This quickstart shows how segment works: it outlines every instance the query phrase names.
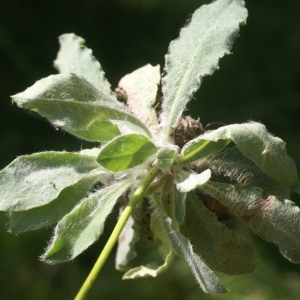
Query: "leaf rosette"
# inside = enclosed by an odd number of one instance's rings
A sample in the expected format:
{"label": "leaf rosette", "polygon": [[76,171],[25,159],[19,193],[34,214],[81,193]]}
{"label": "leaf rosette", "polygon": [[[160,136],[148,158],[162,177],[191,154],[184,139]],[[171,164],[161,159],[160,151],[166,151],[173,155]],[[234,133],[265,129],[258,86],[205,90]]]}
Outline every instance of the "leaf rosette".
{"label": "leaf rosette", "polygon": [[[154,277],[167,270],[176,254],[187,262],[200,288],[206,293],[219,294],[228,292],[213,271],[218,271],[230,275],[245,274],[253,271],[258,257],[251,245],[240,235],[225,225],[225,221],[238,217],[248,224],[255,234],[270,242],[277,244],[282,255],[292,262],[300,263],[299,208],[288,199],[290,190],[300,193],[300,187],[296,167],[292,159],[288,156],[285,143],[280,139],[269,134],[264,125],[254,122],[224,126],[210,132],[203,130],[199,121],[183,115],[186,106],[202,83],[202,79],[217,70],[220,58],[230,53],[233,42],[239,32],[240,26],[246,23],[247,11],[243,0],[217,0],[196,10],[187,26],[182,29],[178,39],[170,43],[162,80],[159,66],[146,65],[120,79],[116,93],[112,91],[100,64],[86,46],[82,38],[73,34],[60,35],[60,49],[54,64],[60,73],[40,80],[23,92],[11,97],[19,107],[32,110],[47,118],[52,124],[77,137],[100,145],[74,153],[52,151],[20,156],[0,172],[0,210],[7,211],[10,219],[9,230],[14,233],[37,229],[55,224],[54,233],[41,259],[51,264],[72,260],[100,238],[107,218],[117,205],[121,209],[120,218],[96,265],[98,272],[119,237],[115,268],[125,272],[123,279],[131,279],[149,276]],[[138,260],[138,243],[142,243],[151,252],[156,252],[149,261],[141,264]],[[93,271],[83,287],[84,294],[96,277]]]}

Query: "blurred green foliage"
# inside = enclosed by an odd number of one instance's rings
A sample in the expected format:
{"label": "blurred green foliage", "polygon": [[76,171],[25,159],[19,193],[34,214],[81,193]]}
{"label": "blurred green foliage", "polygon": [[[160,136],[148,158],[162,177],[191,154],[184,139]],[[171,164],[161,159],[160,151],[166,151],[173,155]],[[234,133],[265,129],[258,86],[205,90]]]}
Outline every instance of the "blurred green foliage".
{"label": "blurred green foliage", "polygon": [[[147,63],[164,65],[164,56],[167,52],[169,42],[177,37],[180,29],[186,22],[187,16],[201,5],[210,1],[191,0],[101,0],[71,1],[1,0],[0,5],[0,127],[0,168],[4,167],[19,155],[48,150],[62,150],[75,151],[91,145],[57,130],[36,114],[24,111],[11,104],[9,96],[22,91],[41,78],[57,72],[51,65],[58,50],[57,38],[61,33],[73,32],[83,37],[101,63],[113,88],[117,86],[118,80],[124,75]],[[204,125],[211,122],[238,123],[250,120],[259,121],[266,125],[270,132],[282,138],[287,144],[289,153],[294,159],[300,171],[300,17],[300,0],[281,1],[277,0],[249,0],[245,2],[249,12],[248,24],[241,29],[241,35],[233,46],[233,55],[224,58],[220,64],[220,70],[210,78],[205,78],[199,92],[195,95],[197,99],[187,107],[192,116],[199,117]],[[45,246],[45,242],[51,235],[51,229],[14,236],[5,232],[6,220],[4,213],[0,214],[0,283],[1,299],[71,299],[76,293],[96,259],[111,231],[117,215],[117,211],[111,217],[100,240],[72,263],[50,266],[37,261]],[[276,247],[250,235],[261,257],[255,272],[251,275],[230,277],[221,275],[221,279],[231,291],[229,295],[218,296],[218,299],[243,300],[278,299],[283,300],[299,299],[300,289],[300,267],[290,263],[279,254]],[[114,270],[114,255],[112,255],[104,268],[88,299],[188,299],[215,299],[216,296],[207,296],[198,289],[187,267],[179,259],[168,272],[156,278],[127,281],[121,281],[122,273]],[[293,194],[290,198],[299,205],[300,197]]]}

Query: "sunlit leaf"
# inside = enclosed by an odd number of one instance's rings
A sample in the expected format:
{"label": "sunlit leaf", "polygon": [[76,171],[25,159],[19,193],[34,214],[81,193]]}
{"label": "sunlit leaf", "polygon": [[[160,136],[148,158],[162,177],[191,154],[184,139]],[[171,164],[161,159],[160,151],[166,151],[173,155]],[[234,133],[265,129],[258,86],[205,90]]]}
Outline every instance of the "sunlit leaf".
{"label": "sunlit leaf", "polygon": [[100,64],[97,60],[92,54],[92,50],[91,50],[85,46],[85,41],[82,37],[77,36],[73,33],[68,34],[64,34],[59,37],[60,47],[56,60],[54,62],[54,66],[58,69],[60,73],[74,73],[82,76],[100,90],[108,95],[112,95],[110,85],[106,79],[104,75],[105,75]]}
{"label": "sunlit leaf", "polygon": [[186,209],[186,214],[185,225],[188,236],[193,246],[194,251],[202,257],[211,269],[231,275],[234,275],[248,273],[253,271],[258,257],[255,251],[242,237],[231,230],[227,229],[225,225],[218,221],[217,217],[205,207],[201,200],[193,193],[189,193],[187,198]]}
{"label": "sunlit leaf", "polygon": [[230,140],[229,139],[214,141],[204,140],[200,137],[190,141],[190,142],[183,147],[181,153],[179,157],[178,162],[179,165],[183,165],[199,160],[201,160],[214,154],[225,148],[230,142]]}
{"label": "sunlit leaf", "polygon": [[159,131],[158,130],[158,121],[155,110],[153,107],[155,105],[158,87],[160,80],[160,70],[159,65],[154,67],[149,64],[143,67],[138,69],[131,73],[124,76],[120,81],[118,85],[120,91],[125,94],[126,102],[129,107],[130,111],[155,132]]}
{"label": "sunlit leaf", "polygon": [[200,145],[205,141],[211,141],[212,143],[229,140],[233,141],[242,154],[252,161],[266,174],[273,179],[295,191],[300,193],[300,187],[296,167],[292,159],[287,155],[286,144],[279,138],[273,136],[268,133],[264,125],[259,123],[251,122],[252,123],[236,124],[221,127],[211,132],[204,134],[190,142],[187,146],[182,149],[184,159],[186,153]]}
{"label": "sunlit leaf", "polygon": [[272,196],[264,193],[263,190],[257,187],[247,186],[242,184],[230,185],[209,181],[200,188],[207,194],[208,194],[222,202],[229,210],[233,214],[244,220],[257,235],[270,242],[276,243],[279,247],[281,254],[292,262],[296,263],[300,263],[300,240],[299,236],[300,224],[300,210],[294,203],[281,197]]}
{"label": "sunlit leaf", "polygon": [[187,262],[193,273],[197,282],[204,292],[212,294],[220,294],[228,292],[225,288],[216,276],[205,264],[198,255],[194,253],[192,246],[189,240],[185,237],[172,226],[172,221],[165,212],[159,200],[155,194],[154,197],[154,205],[158,212],[160,218],[163,224],[165,230],[169,238],[176,253]]}
{"label": "sunlit leaf", "polygon": [[203,168],[209,168],[216,174],[222,174],[231,178],[238,182],[260,187],[266,192],[273,195],[276,195],[288,198],[289,196],[289,189],[271,178],[263,172],[261,170],[254,162],[250,160],[241,153],[236,147],[232,147],[224,150],[197,163],[197,164]]}
{"label": "sunlit leaf", "polygon": [[57,263],[73,259],[86,249],[98,239],[102,233],[104,228],[104,224],[107,217],[111,212],[117,200],[131,185],[131,180],[127,180],[110,186],[101,190],[96,194],[89,197],[84,200],[79,204],[67,215],[58,223],[55,229],[54,235],[51,242],[42,258],[45,262],[52,263]]}
{"label": "sunlit leaf", "polygon": [[91,124],[84,128],[78,129],[72,129],[68,130],[65,128],[68,131],[74,135],[78,137],[89,141],[104,142],[112,140],[115,137],[120,135],[121,133],[119,130],[118,126],[109,121],[100,119],[93,122]]}
{"label": "sunlit leaf", "polygon": [[163,131],[164,136],[167,140],[180,118],[188,102],[199,87],[204,76],[210,75],[217,69],[220,58],[229,53],[233,42],[239,31],[239,26],[246,23],[247,11],[244,6],[244,1],[240,0],[219,0],[207,5],[201,6],[193,15],[191,21],[186,27],[181,30],[179,38],[171,43],[169,49],[169,53],[166,57],[166,65],[165,69],[166,75],[163,79],[163,88],[164,100],[162,104],[162,123],[164,124]]}
{"label": "sunlit leaf", "polygon": [[[127,131],[135,129],[149,136],[152,136],[146,125],[131,114],[123,104],[112,98],[98,89],[82,77],[75,74],[61,74],[57,75],[53,75],[38,81],[23,92],[12,96],[12,99],[21,107],[33,110],[45,117],[53,124],[81,138],[93,141],[106,141],[117,135],[123,130]],[[111,121],[119,124],[118,128]]]}
{"label": "sunlit leaf", "polygon": [[157,152],[155,162],[154,160],[154,165],[155,165],[162,170],[169,171],[175,159],[177,152],[175,149],[164,147],[165,148],[160,148]]}
{"label": "sunlit leaf", "polygon": [[9,231],[16,233],[39,229],[43,227],[51,225],[57,222],[70,212],[77,203],[86,196],[87,192],[91,189],[94,184],[104,177],[108,175],[106,171],[100,170],[93,170],[72,186],[69,186],[62,190],[56,199],[45,205],[22,211],[14,211],[9,214]]}
{"label": "sunlit leaf", "polygon": [[95,148],[97,147],[89,149],[84,149],[79,152],[80,154],[90,156],[96,157],[98,156],[100,152],[100,148]]}
{"label": "sunlit leaf", "polygon": [[25,156],[21,156],[16,159],[9,165],[0,172],[0,187],[1,193],[0,210],[9,211],[21,211],[44,205],[56,199],[65,188],[73,185],[83,178],[92,170],[100,167],[95,158],[74,153],[49,151]]}
{"label": "sunlit leaf", "polygon": [[116,138],[104,146],[101,151],[97,159],[100,164],[107,169],[115,172],[122,171],[129,168],[132,168],[146,161],[147,158],[152,155],[156,152],[156,148],[154,144],[148,138],[143,135],[137,134],[128,134]]}
{"label": "sunlit leaf", "polygon": [[204,184],[210,179],[211,175],[211,171],[212,170],[208,169],[199,174],[193,173],[191,173],[187,174],[187,176],[183,181],[179,181],[176,186],[177,186],[178,190],[183,193],[184,192],[188,192],[197,188]]}

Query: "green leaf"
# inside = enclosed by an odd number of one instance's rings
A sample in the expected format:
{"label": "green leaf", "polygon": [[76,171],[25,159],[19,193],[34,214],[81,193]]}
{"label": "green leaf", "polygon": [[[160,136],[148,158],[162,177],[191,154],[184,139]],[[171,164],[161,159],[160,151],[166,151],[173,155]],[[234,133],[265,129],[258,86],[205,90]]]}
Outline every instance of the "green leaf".
{"label": "green leaf", "polygon": [[150,277],[155,277],[167,270],[173,260],[174,255],[172,251],[166,256],[166,258],[163,264],[154,263],[150,263],[145,266],[143,265],[133,268],[128,271],[123,275],[122,279],[133,279],[147,277],[152,276]]}
{"label": "green leaf", "polygon": [[[177,192],[176,186],[175,186],[174,182],[174,178],[171,173],[170,175],[166,175],[166,179],[164,181],[164,185],[160,187],[160,189],[154,192],[156,193],[153,194],[161,196],[160,197],[160,202],[165,212],[172,221],[173,223],[173,227],[177,230],[179,230],[179,224],[176,219],[175,204],[175,192]],[[165,237],[161,240],[165,240],[167,236],[165,232],[164,233]],[[160,218],[156,211],[155,213],[157,214],[156,218]],[[159,228],[163,228],[165,227],[161,224]],[[185,212],[180,212],[183,213]]]}
{"label": "green leaf", "polygon": [[57,68],[60,73],[74,73],[78,75],[82,76],[88,81],[107,95],[112,96],[110,85],[106,79],[104,73],[100,64],[97,60],[92,54],[92,50],[91,50],[84,45],[85,41],[84,39],[80,37],[75,35],[73,32],[69,34],[64,34],[59,37],[60,47],[57,58],[54,62],[54,66]]}
{"label": "green leaf", "polygon": [[172,225],[172,221],[166,213],[156,194],[155,193],[154,197],[154,205],[157,210],[162,223],[167,234],[172,244],[173,249],[175,250],[177,254],[187,262],[191,269],[194,275],[197,282],[200,286],[204,292],[212,294],[219,294],[226,293],[227,290],[218,279],[214,273],[206,266],[199,256],[194,253],[192,246],[189,240],[176,230],[174,228]]}
{"label": "green leaf", "polygon": [[175,218],[178,223],[181,224],[184,222],[186,210],[186,193],[183,193],[177,190],[176,185],[174,185],[174,192],[173,190],[174,196],[174,202]]}
{"label": "green leaf", "polygon": [[295,206],[294,203],[281,197],[272,196],[264,193],[262,189],[255,187],[239,184],[234,185],[217,183],[209,181],[201,187],[202,191],[217,199],[227,207],[231,213],[244,220],[255,233],[267,241],[277,244],[282,255],[292,262],[296,263],[300,263],[300,240],[299,236],[300,222],[300,212],[299,207]]}
{"label": "green leaf", "polygon": [[[208,169],[199,174],[191,173],[187,173],[189,174],[184,173],[185,177],[181,180],[176,179],[176,185],[178,190],[183,193],[188,192],[197,188],[201,186],[207,182],[211,177],[211,171],[212,170]],[[183,173],[179,173],[178,176],[179,177]]]}
{"label": "green leaf", "polygon": [[177,153],[176,149],[164,147],[162,148],[161,148],[157,151],[156,158],[154,162],[154,166],[155,165],[162,170],[167,171],[169,171],[172,166],[174,161],[177,154]]}
{"label": "green leaf", "polygon": [[75,184],[62,190],[56,199],[45,205],[22,211],[14,211],[9,214],[9,231],[13,233],[18,233],[27,231],[40,229],[40,228],[51,225],[57,222],[70,212],[79,201],[85,197],[87,193],[93,186],[96,183],[105,176],[110,174],[102,170],[93,170]]}
{"label": "green leaf", "polygon": [[98,240],[103,231],[106,218],[111,212],[117,200],[131,185],[131,180],[127,180],[110,186],[101,190],[96,194],[85,199],[79,204],[67,215],[58,223],[55,229],[54,235],[50,244],[42,258],[45,262],[52,263],[57,263],[73,259],[81,253],[97,240]]}
{"label": "green leaf", "polygon": [[79,152],[79,154],[84,155],[96,157],[98,157],[99,153],[100,153],[100,149],[95,147],[95,148],[88,149],[84,149]]}
{"label": "green leaf", "polygon": [[143,135],[137,134],[129,134],[118,137],[114,139],[108,143],[102,148],[97,160],[103,167],[107,169],[115,172],[122,171],[126,169],[134,167],[145,162],[148,157],[152,155],[156,152],[156,148],[154,144],[148,138]]}
{"label": "green leaf", "polygon": [[[150,224],[150,231],[152,234],[151,240],[158,245],[159,254],[163,260],[163,263],[156,262],[152,262],[146,265],[142,265],[138,267],[133,268],[124,274],[123,279],[132,279],[150,276],[155,277],[168,269],[174,257],[174,252],[173,252],[171,243],[168,236],[165,231],[157,210],[155,210],[151,213]],[[169,214],[173,214],[174,206],[172,199],[168,196],[171,195],[167,192],[162,195],[162,201],[167,210]],[[168,188],[168,184],[164,187]]]}
{"label": "green leaf", "polygon": [[[151,215],[151,219],[150,228],[153,234],[153,241],[157,243],[160,256],[166,261],[169,255],[172,250],[172,245],[170,240],[164,228],[164,226],[159,215],[158,210],[155,209],[152,213]],[[163,195],[163,199],[160,200],[165,203],[164,204],[165,208],[168,204],[167,210],[169,210],[169,213],[174,210],[173,207],[174,206],[173,201],[168,203],[169,199],[167,195]]]}
{"label": "green leaf", "polygon": [[[167,270],[173,260],[174,254],[170,240],[165,230],[157,210],[155,208],[151,214],[148,211],[147,215],[150,216],[150,227],[144,218],[142,221],[142,228],[146,225],[145,231],[148,239],[149,239],[154,243],[158,245],[158,251],[164,262],[161,263],[157,261],[153,262],[133,268],[124,274],[123,279],[133,279],[137,278],[150,276],[155,277],[161,273]],[[164,208],[167,212],[167,214],[174,218],[174,211],[175,213],[174,204],[175,206],[173,188],[171,175],[167,177],[163,182],[161,197],[161,201]]]}
{"label": "green leaf", "polygon": [[69,129],[65,128],[65,130],[80,138],[90,141],[95,142],[106,142],[111,140],[115,137],[120,135],[121,134],[119,130],[118,126],[109,121],[103,120],[96,120],[86,127],[85,128],[77,129]]}
{"label": "green leaf", "polygon": [[124,271],[128,270],[128,266],[129,262],[133,260],[136,256],[137,258],[137,253],[135,249],[135,245],[136,243],[139,239],[140,238],[139,233],[134,226],[134,219],[130,216],[121,233],[118,239],[118,246],[116,256],[115,265],[117,270]]}
{"label": "green leaf", "polygon": [[158,87],[160,80],[160,69],[159,65],[154,67],[149,64],[143,67],[138,69],[131,73],[124,76],[120,81],[118,85],[120,93],[125,93],[126,102],[129,107],[130,111],[140,120],[153,130],[153,132],[158,132],[158,121],[155,110],[153,107],[155,105]]}
{"label": "green leaf", "polygon": [[163,130],[164,138],[168,139],[179,120],[188,102],[199,87],[204,76],[210,75],[217,69],[220,58],[229,53],[234,39],[237,35],[239,31],[239,26],[245,24],[247,16],[247,11],[244,6],[244,1],[240,0],[219,0],[207,5],[201,6],[193,15],[190,24],[182,29],[179,38],[171,43],[169,49],[169,53],[166,57],[166,65],[165,69],[166,75],[163,79],[163,88],[164,100],[162,106],[162,122],[164,125]]}
{"label": "green leaf", "polygon": [[9,165],[0,172],[0,187],[1,193],[0,210],[7,211],[21,211],[44,205],[56,199],[64,188],[74,185],[92,170],[100,167],[96,161],[95,158],[74,153],[49,151],[25,156],[21,156],[16,159]]}
{"label": "green leaf", "polygon": [[143,197],[147,197],[151,195],[155,192],[164,188],[166,181],[167,179],[168,181],[168,175],[160,177],[158,180],[155,181],[150,185],[149,186],[145,192],[144,191]]}
{"label": "green leaf", "polygon": [[217,130],[204,134],[190,142],[183,150],[184,155],[191,148],[195,148],[204,141],[218,142],[221,140],[227,140],[229,139],[234,142],[236,146],[244,156],[251,160],[266,174],[273,179],[295,191],[300,193],[300,187],[296,167],[292,159],[287,155],[286,144],[279,138],[273,136],[268,133],[264,125],[253,122],[254,123],[234,124],[218,128]]}
{"label": "green leaf", "polygon": [[192,162],[199,160],[201,160],[214,154],[225,148],[230,142],[230,140],[229,139],[214,141],[204,140],[200,137],[193,140],[192,140],[183,147],[181,153],[177,162],[180,165],[185,165]]}
{"label": "green leaf", "polygon": [[284,197],[289,198],[289,189],[276,181],[272,179],[258,168],[254,162],[250,160],[241,153],[236,147],[232,147],[224,150],[197,163],[202,168],[209,168],[216,174],[223,174],[236,181],[240,183],[249,184],[253,186],[257,186],[261,188],[266,192],[270,194]]}
{"label": "green leaf", "polygon": [[[124,105],[96,88],[82,77],[75,74],[62,74],[58,75],[53,75],[36,82],[33,86],[27,89],[23,92],[13,96],[12,99],[21,107],[33,110],[45,117],[54,125],[62,128],[72,134],[81,138],[91,141],[107,141],[120,134],[119,129],[122,128],[121,132],[127,132],[130,130],[134,130],[150,136],[152,136],[147,126],[130,113]],[[114,124],[111,121],[118,124],[119,128]]]}
{"label": "green leaf", "polygon": [[193,246],[194,251],[207,263],[209,267],[216,271],[219,271],[231,275],[245,274],[253,271],[258,257],[255,251],[242,237],[231,230],[227,229],[225,225],[218,221],[217,217],[205,207],[202,201],[193,193],[189,193],[187,199],[185,225],[187,234]]}

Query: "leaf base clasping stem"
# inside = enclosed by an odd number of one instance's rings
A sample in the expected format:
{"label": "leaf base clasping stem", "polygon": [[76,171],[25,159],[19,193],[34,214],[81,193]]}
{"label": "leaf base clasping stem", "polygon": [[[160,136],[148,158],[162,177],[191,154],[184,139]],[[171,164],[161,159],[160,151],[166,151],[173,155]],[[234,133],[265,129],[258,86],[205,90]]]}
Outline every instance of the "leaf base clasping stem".
{"label": "leaf base clasping stem", "polygon": [[157,166],[152,167],[147,175],[136,190],[130,199],[127,205],[123,211],[117,223],[106,244],[96,262],[92,269],[75,298],[75,300],[83,300],[92,286],[95,280],[102,268],[114,246],[118,240],[118,238],[122,231],[125,225],[133,210],[139,201],[150,184],[160,171]]}

